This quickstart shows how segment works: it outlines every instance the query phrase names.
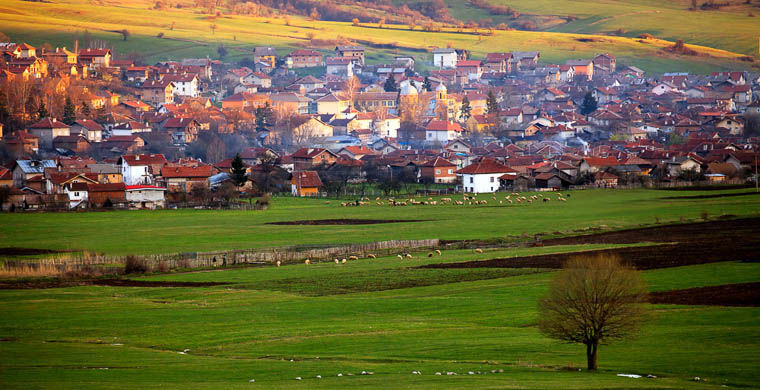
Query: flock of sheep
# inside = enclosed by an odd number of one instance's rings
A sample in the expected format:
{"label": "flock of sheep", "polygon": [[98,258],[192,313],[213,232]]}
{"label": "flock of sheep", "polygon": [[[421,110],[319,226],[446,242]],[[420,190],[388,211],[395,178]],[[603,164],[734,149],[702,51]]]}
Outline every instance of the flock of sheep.
{"label": "flock of sheep", "polygon": [[[333,260],[336,265],[340,265],[345,264],[349,261],[353,261],[361,259],[360,257],[352,255],[347,258],[334,258]],[[401,260],[406,259],[410,259],[414,258],[413,254],[406,252],[397,254],[397,258]],[[427,257],[442,256],[442,251],[438,249],[433,250],[435,251],[428,252]],[[369,254],[365,257],[368,259],[376,259],[377,255],[373,254]],[[310,258],[303,261],[305,265],[309,265],[313,263]],[[472,251],[479,254],[484,253],[482,249],[477,248]],[[276,267],[282,267],[282,262],[278,260],[275,263]]]}
{"label": "flock of sheep", "polygon": [[[445,197],[438,200],[428,197],[427,200],[419,200],[419,196],[411,198],[401,199],[388,198],[383,200],[379,197],[375,198],[374,205],[381,206],[387,205],[392,207],[396,206],[425,205],[486,205],[490,203],[485,199],[478,199],[478,194],[464,194],[462,200],[455,200],[450,197]],[[491,196],[491,203],[500,205],[509,204],[528,204],[537,201],[549,202],[553,198],[542,193],[528,197],[515,192],[505,196],[503,200],[498,198],[494,195]],[[371,200],[367,196],[359,200],[351,202],[340,202],[341,207],[352,207],[367,206],[371,205]],[[561,193],[557,192],[557,200],[565,203],[570,196],[570,193],[564,198]],[[326,201],[325,204],[330,205],[331,201]]]}

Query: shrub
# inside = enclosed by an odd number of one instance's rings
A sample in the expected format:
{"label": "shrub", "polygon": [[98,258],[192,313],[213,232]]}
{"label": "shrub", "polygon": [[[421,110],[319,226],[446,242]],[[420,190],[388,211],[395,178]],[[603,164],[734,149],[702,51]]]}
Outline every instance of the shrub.
{"label": "shrub", "polygon": [[127,256],[125,262],[124,273],[127,274],[144,273],[148,271],[147,265],[143,259],[138,258],[135,256]]}
{"label": "shrub", "polygon": [[161,261],[157,264],[156,269],[157,271],[162,273],[166,273],[170,271],[170,269],[169,264],[165,261]]}

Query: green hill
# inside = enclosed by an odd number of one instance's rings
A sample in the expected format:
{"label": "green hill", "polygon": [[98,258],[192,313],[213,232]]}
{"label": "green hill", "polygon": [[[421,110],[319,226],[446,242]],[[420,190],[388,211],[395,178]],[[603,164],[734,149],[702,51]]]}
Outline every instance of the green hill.
{"label": "green hill", "polygon": [[[274,45],[283,54],[296,47],[317,47],[328,53],[337,43],[351,41],[370,47],[369,63],[384,61],[397,54],[410,54],[429,60],[428,51],[433,47],[451,46],[470,49],[476,57],[492,51],[541,50],[543,62],[560,62],[572,58],[588,57],[601,52],[611,52],[619,58],[619,63],[637,66],[652,72],[672,71],[676,70],[703,73],[715,70],[746,69],[755,64],[739,60],[747,51],[734,52],[704,47],[690,47],[698,52],[699,56],[677,56],[661,50],[673,43],[663,40],[545,31],[493,31],[493,35],[482,35],[486,30],[443,28],[436,32],[423,31],[419,26],[412,31],[408,25],[386,25],[381,29],[376,24],[317,21],[295,16],[254,17],[229,14],[222,8],[218,14],[210,15],[187,5],[180,8],[155,9],[155,1],[121,1],[53,0],[42,2],[31,2],[15,0],[0,0],[0,30],[14,41],[25,41],[38,46],[45,44],[72,47],[74,39],[78,37],[82,46],[94,40],[114,49],[118,57],[140,57],[149,62],[187,57],[217,57],[217,48],[221,43],[229,50],[229,59],[236,60],[249,54],[254,45]],[[130,37],[125,41],[119,31],[129,29]],[[558,29],[570,29],[571,23],[554,27]]]}

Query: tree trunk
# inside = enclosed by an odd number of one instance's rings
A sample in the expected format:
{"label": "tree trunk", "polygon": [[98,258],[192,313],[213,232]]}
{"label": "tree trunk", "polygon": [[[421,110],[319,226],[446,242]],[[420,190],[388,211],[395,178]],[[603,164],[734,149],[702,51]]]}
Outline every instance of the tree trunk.
{"label": "tree trunk", "polygon": [[586,344],[587,349],[586,354],[587,352],[587,370],[596,370],[598,366],[597,365],[597,356],[598,342],[590,342]]}

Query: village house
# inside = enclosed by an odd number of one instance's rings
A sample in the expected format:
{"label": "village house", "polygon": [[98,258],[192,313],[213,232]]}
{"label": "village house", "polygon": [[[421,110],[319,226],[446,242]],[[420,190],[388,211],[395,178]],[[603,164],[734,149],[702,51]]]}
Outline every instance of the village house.
{"label": "village house", "polygon": [[134,155],[122,155],[119,159],[117,165],[121,166],[121,172],[124,183],[129,186],[134,185],[152,185],[155,181],[155,176],[160,176],[162,167],[168,163],[163,154],[136,154]]}
{"label": "village house", "polygon": [[452,69],[456,67],[458,58],[457,53],[455,49],[447,48],[437,48],[433,50],[433,66],[443,69]]}
{"label": "village house", "polygon": [[518,174],[515,170],[506,166],[491,158],[484,158],[455,172],[462,177],[462,183],[465,192],[474,193],[490,193],[498,191],[500,187],[500,177],[507,174]]}
{"label": "village house", "polygon": [[436,157],[435,159],[424,162],[420,166],[420,178],[424,180],[429,180],[433,183],[455,183],[457,178],[456,172],[457,168],[455,164],[441,157]]}
{"label": "village house", "polygon": [[165,208],[166,204],[165,199],[165,193],[167,189],[163,187],[152,185],[127,185],[125,188],[125,198],[131,208],[148,209]]}
{"label": "village house", "polygon": [[593,79],[594,71],[594,65],[592,60],[578,59],[576,60],[567,60],[565,65],[570,65],[573,69],[574,77],[586,77],[586,79],[590,81]]}
{"label": "village house", "polygon": [[276,67],[277,51],[272,47],[255,47],[254,50],[253,61],[257,63],[264,62],[272,68]]}
{"label": "village house", "polygon": [[354,59],[347,57],[329,57],[325,60],[326,68],[326,74],[340,77],[344,78],[348,78],[353,77],[354,73],[353,71],[354,67]]}
{"label": "village house", "polygon": [[173,82],[166,80],[151,80],[145,82],[138,88],[140,99],[145,102],[157,108],[164,104],[170,103],[168,104],[174,103],[174,93],[175,85]]}
{"label": "village house", "polygon": [[612,55],[608,53],[603,53],[605,54],[600,54],[596,56],[593,60],[593,66],[598,69],[600,69],[608,73],[614,73],[616,69],[616,58]]}
{"label": "village house", "polygon": [[13,152],[17,155],[29,155],[37,152],[39,148],[38,137],[26,131],[19,130],[13,132],[4,139],[5,145]]}
{"label": "village house", "polygon": [[299,68],[314,67],[323,66],[323,61],[322,54],[316,51],[309,49],[300,49],[292,52],[287,56],[287,59],[289,68]]}
{"label": "village house", "polygon": [[364,65],[365,55],[365,51],[364,47],[360,46],[338,46],[335,48],[336,56],[341,57],[350,58],[354,62],[362,66]]}
{"label": "village house", "polygon": [[76,135],[63,136],[59,136],[54,138],[53,143],[54,148],[60,150],[67,150],[72,152],[78,154],[86,153],[90,147],[90,143],[86,137],[80,134],[74,134]]}
{"label": "village house", "polygon": [[321,179],[316,171],[307,170],[303,171],[294,172],[291,179],[291,192],[293,196],[304,197],[318,196],[320,187],[323,185]]}
{"label": "village house", "polygon": [[450,120],[449,121],[441,120],[431,120],[425,128],[425,141],[430,144],[439,144],[444,145],[455,139],[460,137],[463,130],[459,124]]}
{"label": "village house", "polygon": [[203,187],[207,188],[209,184],[207,179],[214,174],[212,166],[205,165],[193,166],[195,167],[185,166],[164,166],[161,170],[161,174],[168,190],[172,192],[191,192],[195,188]]}
{"label": "village house", "polygon": [[308,170],[313,167],[321,165],[324,166],[334,163],[338,158],[336,154],[324,148],[301,148],[291,155],[294,165],[294,171],[299,171]]}
{"label": "village house", "polygon": [[112,53],[111,53],[110,49],[91,49],[81,49],[79,53],[79,61],[84,63],[91,64],[95,68],[107,68],[111,66]]}
{"label": "village house", "polygon": [[194,98],[200,96],[200,82],[198,76],[195,74],[171,74],[164,76],[163,81],[172,83],[174,86],[172,92],[175,96],[190,97]]}
{"label": "village house", "polygon": [[38,138],[39,148],[47,150],[51,150],[55,147],[53,142],[56,137],[66,136],[70,136],[70,126],[56,120],[55,118],[47,117],[29,126],[27,131]]}
{"label": "village house", "polygon": [[103,127],[96,122],[88,119],[83,119],[75,122],[70,128],[70,135],[82,135],[87,138],[88,141],[93,142],[101,142],[103,137]]}
{"label": "village house", "polygon": [[13,185],[17,188],[21,188],[26,185],[28,180],[38,176],[44,176],[45,170],[51,168],[56,169],[56,162],[52,160],[16,160],[12,169],[13,175]]}

